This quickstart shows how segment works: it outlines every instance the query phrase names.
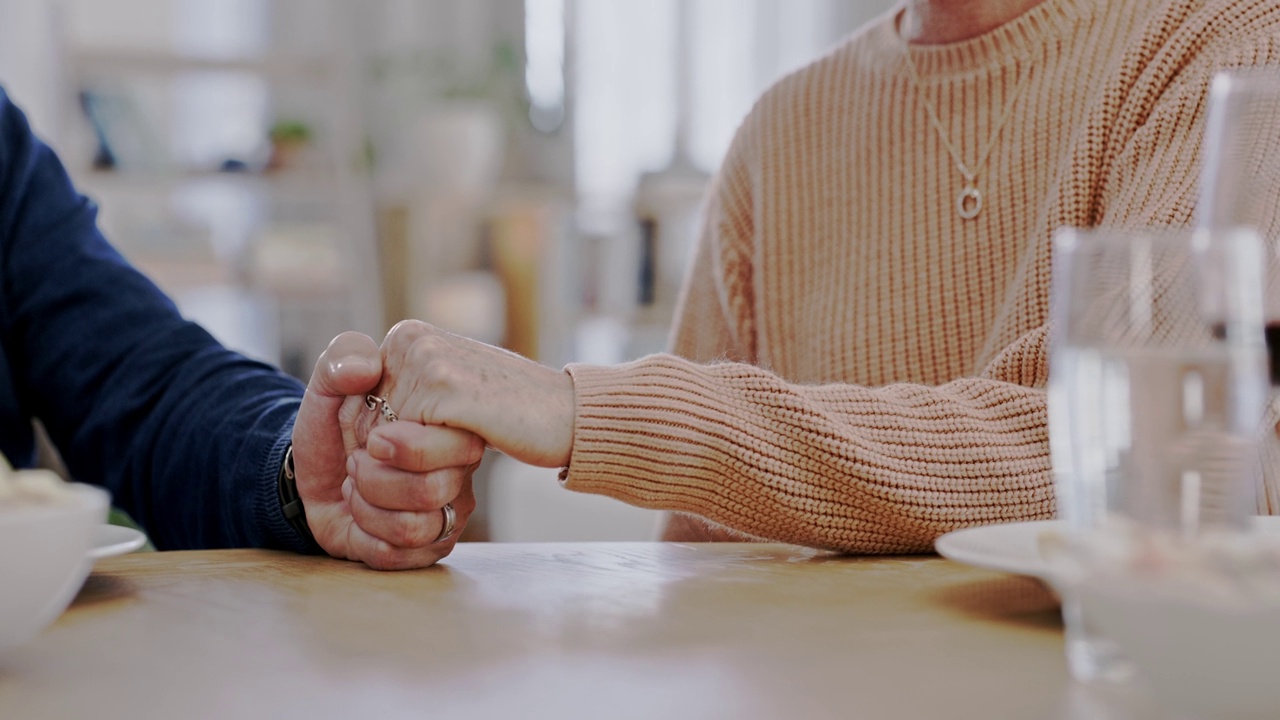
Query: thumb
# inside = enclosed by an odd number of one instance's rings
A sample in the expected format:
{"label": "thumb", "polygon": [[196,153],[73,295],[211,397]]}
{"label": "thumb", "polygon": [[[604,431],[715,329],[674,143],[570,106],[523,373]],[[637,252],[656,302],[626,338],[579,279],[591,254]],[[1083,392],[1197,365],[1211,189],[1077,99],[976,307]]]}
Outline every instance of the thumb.
{"label": "thumb", "polygon": [[375,342],[369,337],[357,332],[346,332],[334,338],[318,360],[307,388],[308,393],[314,393],[322,403],[335,410],[347,396],[364,394],[375,388],[381,379],[381,353]]}
{"label": "thumb", "polygon": [[371,338],[360,333],[348,332],[335,338],[318,359],[298,413],[293,432],[294,459],[300,493],[316,495],[323,491],[340,497],[342,481],[346,478],[345,468],[348,445],[355,443],[348,428],[344,428],[341,411],[350,396],[361,396],[374,389],[381,380],[381,357],[379,348]]}

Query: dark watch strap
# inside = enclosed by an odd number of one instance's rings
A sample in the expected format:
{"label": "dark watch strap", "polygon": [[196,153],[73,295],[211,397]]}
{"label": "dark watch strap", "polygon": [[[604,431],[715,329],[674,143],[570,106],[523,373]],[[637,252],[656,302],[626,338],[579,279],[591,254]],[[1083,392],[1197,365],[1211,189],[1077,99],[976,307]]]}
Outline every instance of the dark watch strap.
{"label": "dark watch strap", "polygon": [[314,546],[318,545],[307,523],[304,504],[297,490],[292,444],[286,450],[279,477],[278,484],[279,499],[285,519],[296,532],[308,543]]}

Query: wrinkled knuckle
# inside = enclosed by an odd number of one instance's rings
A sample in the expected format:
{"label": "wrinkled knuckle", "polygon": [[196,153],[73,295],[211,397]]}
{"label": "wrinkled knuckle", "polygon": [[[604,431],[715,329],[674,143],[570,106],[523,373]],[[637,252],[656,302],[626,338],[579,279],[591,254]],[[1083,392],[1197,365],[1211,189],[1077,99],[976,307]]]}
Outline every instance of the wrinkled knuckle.
{"label": "wrinkled knuckle", "polygon": [[444,497],[445,493],[440,483],[425,479],[421,479],[413,483],[412,498],[416,508],[421,511],[431,511],[440,509],[450,499]]}
{"label": "wrinkled knuckle", "polygon": [[427,366],[447,356],[448,344],[444,338],[435,334],[422,334],[415,337],[408,348],[407,355],[410,361],[419,366]]}
{"label": "wrinkled knuckle", "polygon": [[438,356],[423,364],[424,370],[423,374],[429,387],[438,393],[448,393],[456,391],[465,387],[467,370],[451,358]]}
{"label": "wrinkled knuckle", "polygon": [[398,517],[393,529],[394,541],[395,545],[402,548],[415,548],[425,546],[434,538],[425,527],[426,524],[421,516],[411,512],[401,512]]}

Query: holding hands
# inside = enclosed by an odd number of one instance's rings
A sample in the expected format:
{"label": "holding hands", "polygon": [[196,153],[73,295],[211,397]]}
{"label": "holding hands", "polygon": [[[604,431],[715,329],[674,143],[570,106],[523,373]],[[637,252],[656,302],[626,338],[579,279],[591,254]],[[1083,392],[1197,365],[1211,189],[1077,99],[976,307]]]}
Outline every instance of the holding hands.
{"label": "holding hands", "polygon": [[[567,464],[572,446],[574,407],[573,381],[566,373],[541,365],[514,354],[413,321],[403,321],[390,330],[380,350],[369,337],[354,332],[337,336],[318,360],[294,425],[293,442],[298,494],[303,501],[308,524],[319,545],[331,556],[361,561],[376,569],[404,569],[428,566],[449,555],[476,504],[470,481],[487,443],[523,462],[550,467]],[[371,410],[365,398],[376,397]]]}
{"label": "holding hands", "polygon": [[[346,333],[335,338],[317,362],[300,407],[293,431],[293,451],[298,494],[304,504],[308,526],[322,550],[335,557],[360,561],[376,569],[403,569],[427,567],[449,554],[475,505],[470,479],[483,453],[483,442],[471,433],[451,428],[398,423],[390,435],[413,447],[416,453],[393,466],[372,459],[366,448],[371,427],[384,420],[365,406],[364,396],[376,389],[383,376],[382,356],[373,340],[358,333]],[[445,536],[445,504],[451,504],[455,522],[453,530]]]}

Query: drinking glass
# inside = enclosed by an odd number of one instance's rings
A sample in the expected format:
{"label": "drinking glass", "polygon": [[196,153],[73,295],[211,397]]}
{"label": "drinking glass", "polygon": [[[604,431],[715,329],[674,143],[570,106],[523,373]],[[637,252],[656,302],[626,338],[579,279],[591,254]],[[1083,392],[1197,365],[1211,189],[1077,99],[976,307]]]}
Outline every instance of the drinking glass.
{"label": "drinking glass", "polygon": [[[1280,71],[1272,69],[1248,69],[1216,75],[1211,86],[1203,151],[1203,166],[1197,212],[1200,226],[1209,229],[1249,227],[1258,231],[1264,239],[1267,253],[1275,255],[1275,241],[1280,238],[1280,87]],[[1268,306],[1275,306],[1280,300],[1268,292]]]}
{"label": "drinking glass", "polygon": [[[1051,304],[1050,378],[1048,400],[1050,443],[1059,511],[1070,541],[1122,529],[1140,529],[1157,541],[1180,542],[1212,529],[1247,527],[1255,499],[1250,472],[1256,453],[1256,437],[1267,396],[1266,359],[1262,336],[1261,246],[1255,233],[1238,229],[1222,232],[1102,230],[1066,229],[1055,235]],[[1113,643],[1096,631],[1067,582],[1061,585],[1068,663],[1078,680],[1117,680],[1126,677],[1130,668]]]}
{"label": "drinking glass", "polygon": [[1258,233],[1263,242],[1265,336],[1270,355],[1269,368],[1271,398],[1256,471],[1259,506],[1280,513],[1280,440],[1274,430],[1280,420],[1280,71],[1273,69],[1247,69],[1219,74],[1212,82],[1203,151],[1203,165],[1197,214],[1199,227],[1216,234],[1236,228],[1248,228]]}

